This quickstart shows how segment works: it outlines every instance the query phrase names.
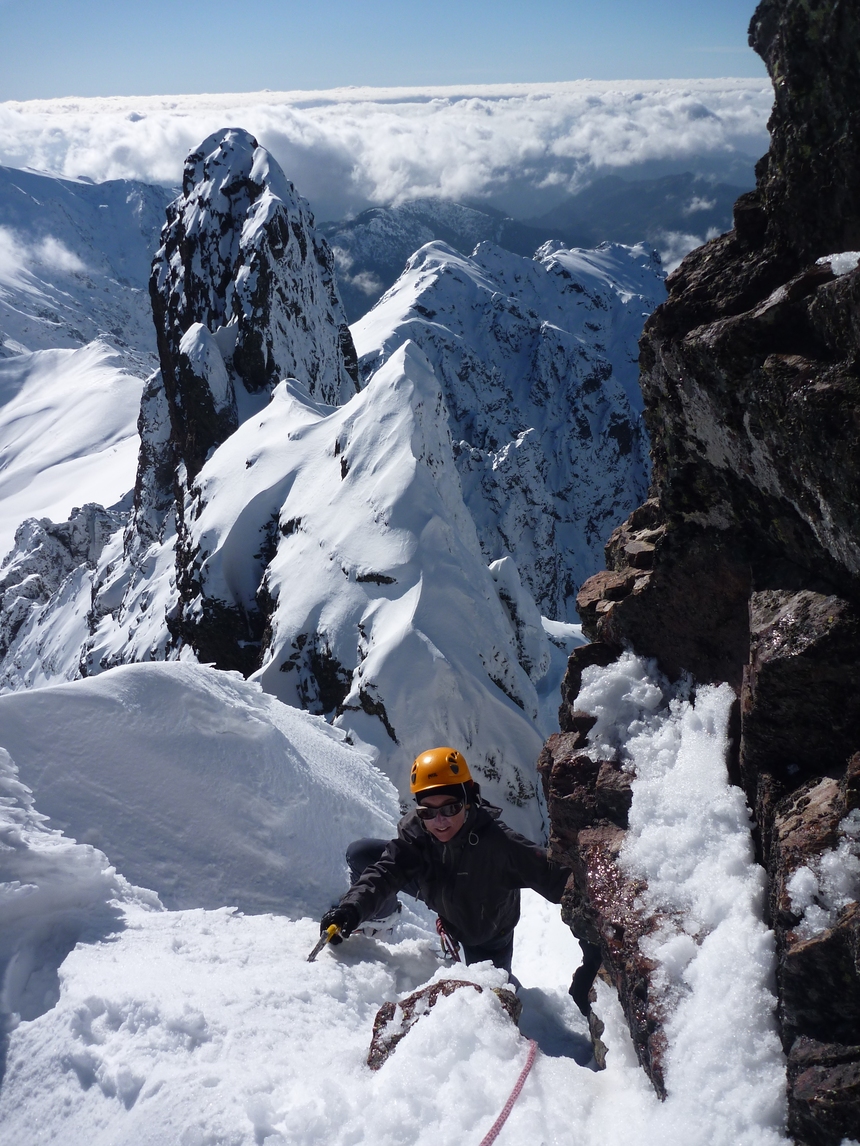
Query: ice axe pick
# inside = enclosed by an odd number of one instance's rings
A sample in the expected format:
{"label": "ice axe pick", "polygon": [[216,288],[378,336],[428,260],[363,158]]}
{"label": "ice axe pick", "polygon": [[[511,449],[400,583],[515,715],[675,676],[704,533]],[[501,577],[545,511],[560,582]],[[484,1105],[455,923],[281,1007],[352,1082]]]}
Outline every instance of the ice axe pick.
{"label": "ice axe pick", "polygon": [[321,936],[319,940],[310,953],[308,957],[308,962],[313,962],[319,953],[334,937],[340,933],[340,928],[335,924],[331,924]]}

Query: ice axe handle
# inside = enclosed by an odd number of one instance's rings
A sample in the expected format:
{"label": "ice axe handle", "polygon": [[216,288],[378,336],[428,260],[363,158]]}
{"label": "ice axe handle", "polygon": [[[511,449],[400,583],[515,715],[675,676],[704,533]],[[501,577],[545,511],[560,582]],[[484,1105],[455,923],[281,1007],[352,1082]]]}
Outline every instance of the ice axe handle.
{"label": "ice axe handle", "polygon": [[331,924],[321,936],[320,939],[311,952],[308,957],[308,962],[313,962],[319,953],[335,936],[339,934],[341,929],[335,924]]}

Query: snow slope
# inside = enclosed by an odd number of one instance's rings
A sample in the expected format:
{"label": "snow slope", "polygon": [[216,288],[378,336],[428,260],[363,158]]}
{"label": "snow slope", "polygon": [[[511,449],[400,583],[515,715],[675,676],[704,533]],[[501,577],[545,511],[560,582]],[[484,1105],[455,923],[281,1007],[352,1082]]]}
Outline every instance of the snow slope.
{"label": "snow slope", "polygon": [[125,665],[91,680],[0,697],[0,742],[19,768],[19,780],[37,792],[39,810],[66,833],[103,851],[124,876],[155,891],[171,907],[216,907],[228,903],[250,911],[321,912],[343,880],[345,846],[357,835],[389,835],[399,811],[393,790],[367,757],[320,719],[283,705],[240,677],[191,664]]}
{"label": "snow slope", "polygon": [[10,551],[18,526],[29,516],[64,521],[75,507],[93,501],[109,507],[124,496],[133,484],[139,444],[137,421],[143,384],[140,378],[127,370],[126,359],[105,343],[95,342],[76,350],[41,350],[0,360],[0,557]]}
{"label": "snow slope", "polygon": [[[581,701],[599,716],[596,735],[604,747],[636,762],[629,862],[648,879],[662,906],[680,912],[687,941],[654,952],[678,984],[667,1066],[668,1099],[661,1104],[638,1067],[615,995],[598,981],[596,1006],[606,1025],[607,1068],[599,1074],[587,1066],[585,1024],[565,991],[578,949],[554,907],[527,892],[513,960],[524,1005],[520,1035],[488,992],[457,991],[421,1019],[377,1074],[364,1065],[376,1009],[435,978],[467,978],[487,986],[502,984],[506,976],[485,964],[469,968],[440,965],[431,917],[407,903],[390,942],[358,936],[306,963],[319,929],[313,919],[297,918],[308,860],[321,864],[319,896],[342,888],[341,837],[375,827],[394,805],[393,791],[362,756],[316,719],[280,706],[235,677],[192,665],[130,666],[90,681],[0,699],[0,742],[24,758],[20,777],[36,783],[36,808],[59,795],[53,777],[69,757],[78,778],[70,804],[108,848],[123,848],[125,870],[152,864],[157,839],[163,860],[190,864],[188,879],[206,889],[244,831],[257,842],[262,824],[288,812],[296,776],[308,777],[314,795],[288,844],[283,914],[242,915],[231,907],[163,911],[86,855],[99,892],[91,896],[92,926],[59,968],[59,1001],[29,1019],[10,1018],[0,1112],[4,1134],[21,1146],[56,1140],[72,1146],[105,1146],[115,1142],[203,1144],[419,1144],[480,1140],[501,1110],[526,1059],[526,1037],[536,1038],[541,1052],[499,1140],[512,1146],[597,1142],[613,1146],[774,1146],[783,1141],[784,1069],[771,1010],[772,939],[760,920],[761,875],[752,863],[748,818],[724,766],[727,702],[722,689],[706,689],[692,702],[632,656],[606,671],[590,670]],[[38,919],[38,888],[56,883],[71,843],[55,836],[56,860],[34,879],[32,918]],[[4,796],[33,820],[37,816],[5,758]],[[257,866],[239,864],[220,887],[255,895]],[[225,837],[208,829],[226,791],[231,797]],[[153,767],[123,767],[141,735]],[[130,794],[139,825],[112,822]],[[40,748],[28,749],[24,720],[39,729]],[[269,763],[267,783],[259,787],[261,761]]]}
{"label": "snow slope", "polygon": [[529,260],[485,242],[468,258],[441,243],[430,243],[414,254],[400,279],[353,329],[364,377],[368,377],[409,338],[424,350],[442,386],[464,495],[487,562],[512,554],[528,588],[547,617],[574,620],[574,597],[581,582],[603,565],[602,549],[610,531],[642,501],[647,488],[647,447],[640,419],[642,401],[638,386],[638,341],[644,320],[665,294],[659,258],[641,246],[604,245],[594,251],[568,250],[557,242],[547,243]]}
{"label": "snow slope", "polygon": [[129,180],[114,180],[94,185],[90,180],[63,179],[31,171],[0,168],[0,357],[41,349],[74,348],[100,338],[122,353],[126,367],[143,377],[156,367],[155,342],[147,286],[151,261],[164,220],[164,209],[172,194],[167,188]]}
{"label": "snow slope", "polygon": [[[480,552],[473,524],[462,500],[439,386],[422,353],[408,344],[401,348],[363,391],[342,407],[323,406],[295,382],[282,383],[264,412],[246,422],[218,448],[200,472],[184,512],[186,552],[194,555],[187,578],[195,591],[181,608],[178,623],[189,629],[203,621],[222,634],[228,618],[251,618],[262,600],[266,619],[256,679],[275,697],[330,718],[374,750],[377,762],[407,797],[405,764],[429,744],[458,743],[491,797],[498,799],[524,831],[542,834],[533,767],[543,740],[535,684],[549,669],[549,647],[535,610],[528,634],[517,629],[517,603],[509,592],[506,606]],[[87,647],[93,669],[135,657],[128,626],[141,617],[139,580],[131,580],[125,590],[125,602],[103,616]],[[109,548],[95,582],[112,593]],[[165,577],[156,562],[150,584],[155,596]]]}

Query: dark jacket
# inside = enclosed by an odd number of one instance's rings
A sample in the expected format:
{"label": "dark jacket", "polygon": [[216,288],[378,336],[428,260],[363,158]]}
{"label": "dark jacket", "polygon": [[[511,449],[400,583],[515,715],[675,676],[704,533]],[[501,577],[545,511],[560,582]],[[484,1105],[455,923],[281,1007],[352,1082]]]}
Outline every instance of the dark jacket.
{"label": "dark jacket", "polygon": [[440,916],[449,935],[467,946],[479,946],[512,931],[520,916],[520,889],[529,886],[551,902],[559,903],[569,874],[568,870],[548,861],[545,850],[515,832],[498,819],[501,811],[482,801],[472,805],[463,828],[444,845],[426,830],[414,810],[399,821],[397,838],[389,842],[380,860],[365,871],[340,902],[356,906],[362,921],[373,917],[377,908],[411,881],[417,882],[421,899]]}

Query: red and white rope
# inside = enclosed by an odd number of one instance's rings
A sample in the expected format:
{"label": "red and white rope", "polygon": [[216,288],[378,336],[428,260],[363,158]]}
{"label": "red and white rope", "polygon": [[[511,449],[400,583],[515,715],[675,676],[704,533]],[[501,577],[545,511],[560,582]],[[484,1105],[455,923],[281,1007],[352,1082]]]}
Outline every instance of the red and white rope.
{"label": "red and white rope", "polygon": [[537,1050],[537,1043],[533,1040],[529,1040],[529,1051],[526,1063],[502,1111],[490,1130],[481,1142],[479,1146],[490,1146],[496,1139],[512,1110],[521,1092],[534,1063]]}

